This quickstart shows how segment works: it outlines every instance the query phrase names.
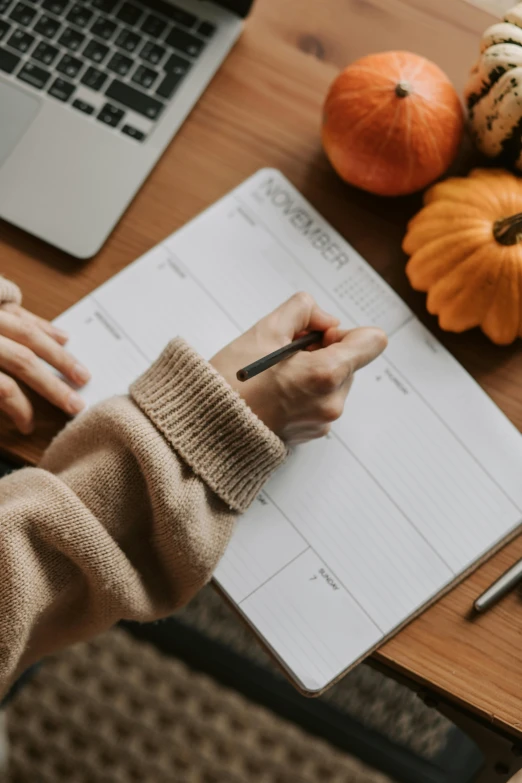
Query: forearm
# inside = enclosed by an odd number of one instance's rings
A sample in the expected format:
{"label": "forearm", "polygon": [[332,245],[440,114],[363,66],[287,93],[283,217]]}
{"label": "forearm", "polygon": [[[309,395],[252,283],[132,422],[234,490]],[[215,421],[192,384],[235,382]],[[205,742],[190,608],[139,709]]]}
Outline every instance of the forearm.
{"label": "forearm", "polygon": [[281,442],[262,425],[209,366],[177,342],[133,389],[133,398],[114,399],[80,417],[51,446],[39,468],[20,471],[0,482],[0,684],[4,690],[16,672],[50,651],[98,633],[120,619],[149,620],[164,616],[188,600],[209,578],[229,539],[237,512],[245,509],[272,470],[282,461],[286,452]]}

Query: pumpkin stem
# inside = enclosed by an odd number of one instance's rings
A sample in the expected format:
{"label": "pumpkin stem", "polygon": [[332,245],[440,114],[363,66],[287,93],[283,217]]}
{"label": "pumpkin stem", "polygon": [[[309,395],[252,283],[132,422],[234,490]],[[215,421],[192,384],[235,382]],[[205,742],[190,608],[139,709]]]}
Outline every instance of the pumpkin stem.
{"label": "pumpkin stem", "polygon": [[513,245],[522,241],[522,212],[496,221],[493,226],[493,235],[496,241],[504,245]]}
{"label": "pumpkin stem", "polygon": [[395,90],[396,96],[402,98],[406,97],[410,95],[412,91],[412,87],[410,83],[406,81],[401,81],[397,83]]}

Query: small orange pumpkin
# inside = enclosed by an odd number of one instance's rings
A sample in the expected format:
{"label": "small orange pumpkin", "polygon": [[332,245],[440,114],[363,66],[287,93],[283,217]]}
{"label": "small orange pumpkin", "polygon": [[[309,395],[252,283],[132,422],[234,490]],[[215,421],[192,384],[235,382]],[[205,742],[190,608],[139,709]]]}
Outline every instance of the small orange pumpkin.
{"label": "small orange pumpkin", "polygon": [[441,328],[456,333],[478,326],[496,344],[509,344],[522,334],[522,180],[503,170],[476,169],[467,178],[451,178],[435,185],[425,193],[423,209],[410,221],[402,247],[410,257],[406,267],[407,276],[414,289],[428,293],[427,310],[438,317]]}
{"label": "small orange pumpkin", "polygon": [[455,157],[462,137],[464,123],[462,107],[458,96],[450,81],[438,66],[422,57],[408,52],[393,51],[363,57],[346,68],[334,81],[326,98],[323,114],[322,139],[325,151],[337,173],[348,183],[380,195],[401,195],[414,192],[431,183],[445,172]]}

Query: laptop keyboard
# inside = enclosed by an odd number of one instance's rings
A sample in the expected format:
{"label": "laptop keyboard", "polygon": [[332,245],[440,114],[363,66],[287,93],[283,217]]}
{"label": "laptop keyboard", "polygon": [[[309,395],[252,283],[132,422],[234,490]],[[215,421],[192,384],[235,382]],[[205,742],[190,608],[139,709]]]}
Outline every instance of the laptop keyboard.
{"label": "laptop keyboard", "polygon": [[[87,3],[70,0],[0,0],[0,70],[82,113],[88,115],[138,141],[144,141],[146,133],[125,120],[128,114],[141,116],[152,122],[157,120],[215,31],[215,25],[187,11],[159,0],[148,0],[143,4],[126,0],[91,0]],[[102,105],[89,96],[103,95]]]}

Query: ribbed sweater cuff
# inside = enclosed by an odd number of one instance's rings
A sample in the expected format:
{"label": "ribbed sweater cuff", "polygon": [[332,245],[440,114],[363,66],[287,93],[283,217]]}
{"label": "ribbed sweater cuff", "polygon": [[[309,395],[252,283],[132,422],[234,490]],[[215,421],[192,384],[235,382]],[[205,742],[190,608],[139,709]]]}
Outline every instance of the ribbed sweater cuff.
{"label": "ribbed sweater cuff", "polygon": [[287,453],[283,442],[255,416],[242,399],[212,366],[202,359],[184,340],[177,338],[171,342],[154,365],[131,386],[130,395],[183,459],[219,496],[232,509],[242,512],[246,509],[275,468],[284,461]]}
{"label": "ribbed sweater cuff", "polygon": [[18,286],[5,278],[0,276],[0,305],[10,303],[14,303],[20,305],[22,301],[22,295]]}

